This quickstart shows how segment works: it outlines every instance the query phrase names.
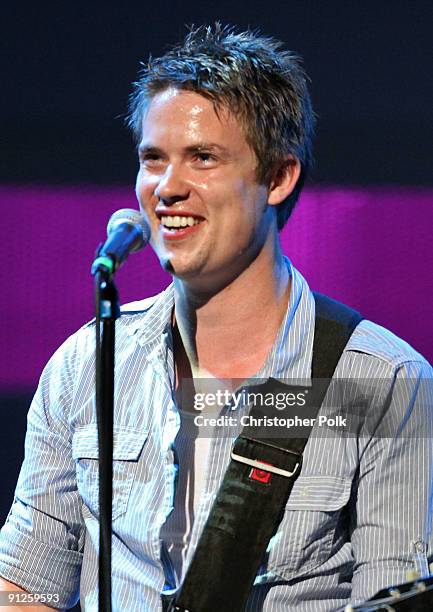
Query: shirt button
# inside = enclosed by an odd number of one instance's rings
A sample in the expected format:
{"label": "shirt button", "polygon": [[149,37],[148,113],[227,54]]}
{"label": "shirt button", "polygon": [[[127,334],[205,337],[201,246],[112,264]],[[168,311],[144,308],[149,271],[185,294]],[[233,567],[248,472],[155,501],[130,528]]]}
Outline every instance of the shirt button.
{"label": "shirt button", "polygon": [[418,542],[415,542],[415,549],[416,551],[421,553],[425,552],[425,546],[424,542],[420,541],[416,541]]}

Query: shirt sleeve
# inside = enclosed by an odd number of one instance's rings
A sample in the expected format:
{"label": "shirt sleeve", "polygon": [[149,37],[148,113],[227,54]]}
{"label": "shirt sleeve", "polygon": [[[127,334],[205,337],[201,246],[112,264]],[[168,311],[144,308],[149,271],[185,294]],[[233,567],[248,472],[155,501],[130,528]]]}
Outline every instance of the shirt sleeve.
{"label": "shirt sleeve", "polygon": [[75,467],[71,452],[71,435],[68,416],[73,396],[75,373],[73,354],[75,344],[73,336],[52,357],[42,375],[39,386],[29,411],[25,447],[25,456],[16,488],[13,504],[5,524],[0,533],[0,576],[31,592],[56,594],[55,606],[61,608],[73,607],[78,598],[80,572],[85,533],[81,511],[81,502],[77,489]]}
{"label": "shirt sleeve", "polygon": [[362,453],[356,492],[351,510],[352,522],[352,532],[351,539],[355,563],[352,585],[352,603],[359,603],[369,598],[382,588],[407,581],[407,571],[413,569],[421,576],[429,575],[428,562],[432,560],[433,550],[432,533],[433,393],[432,369],[425,361],[402,363],[397,369],[388,407],[377,429]]}

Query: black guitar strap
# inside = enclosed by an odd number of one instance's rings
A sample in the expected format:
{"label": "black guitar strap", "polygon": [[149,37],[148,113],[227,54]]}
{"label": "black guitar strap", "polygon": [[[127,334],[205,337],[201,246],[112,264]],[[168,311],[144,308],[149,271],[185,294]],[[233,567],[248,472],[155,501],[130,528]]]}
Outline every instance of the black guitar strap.
{"label": "black guitar strap", "polygon": [[[231,460],[201,536],[183,584],[174,601],[163,601],[166,610],[181,612],[243,612],[255,578],[262,562],[270,539],[277,529],[294,483],[301,470],[302,454],[311,430],[303,430],[302,437],[281,437],[271,439],[263,435],[263,429],[250,427],[244,429],[235,441],[232,451]],[[309,416],[315,416],[319,410],[340,357],[355,327],[362,319],[361,315],[348,307],[320,294],[315,293],[316,311],[312,366],[312,386],[307,396],[307,411]],[[281,390],[299,392],[300,387],[291,387],[271,379],[259,387],[262,393],[267,392],[275,393]],[[264,416],[260,408],[254,407],[248,415],[257,417]]]}

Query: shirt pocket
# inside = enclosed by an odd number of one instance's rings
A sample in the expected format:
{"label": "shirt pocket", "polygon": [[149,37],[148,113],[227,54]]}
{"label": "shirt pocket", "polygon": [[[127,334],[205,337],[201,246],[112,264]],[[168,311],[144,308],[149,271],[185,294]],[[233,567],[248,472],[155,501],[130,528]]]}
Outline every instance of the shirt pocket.
{"label": "shirt pocket", "polygon": [[[148,436],[148,432],[119,426],[115,426],[113,430],[113,488],[112,521],[126,513],[131,490],[136,474],[138,461],[140,454]],[[76,463],[76,473],[78,490],[84,503],[95,516],[99,516],[99,487],[98,464],[98,436],[96,423],[75,429],[72,440],[72,456]]]}
{"label": "shirt pocket", "polygon": [[336,536],[336,532],[342,512],[350,497],[352,482],[351,478],[328,475],[318,476],[300,476],[296,481],[284,512],[283,518],[275,535],[271,540],[268,547],[267,570],[284,578],[289,579],[307,574],[329,559]]}

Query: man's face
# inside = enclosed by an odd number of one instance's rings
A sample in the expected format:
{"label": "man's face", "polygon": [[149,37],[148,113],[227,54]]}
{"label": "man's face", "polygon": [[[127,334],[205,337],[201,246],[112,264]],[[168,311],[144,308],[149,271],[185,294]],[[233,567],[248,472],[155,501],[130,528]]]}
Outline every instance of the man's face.
{"label": "man's face", "polygon": [[211,101],[196,93],[169,89],[153,97],[143,120],[141,141],[139,147],[140,165],[136,185],[136,192],[141,208],[151,225],[151,243],[164,268],[179,278],[192,283],[208,287],[229,282],[251,263],[263,247],[270,230],[272,218],[271,207],[267,206],[267,188],[256,181],[256,157],[246,140],[238,121],[228,112],[223,109],[217,115]]}

